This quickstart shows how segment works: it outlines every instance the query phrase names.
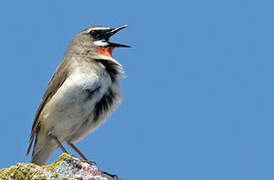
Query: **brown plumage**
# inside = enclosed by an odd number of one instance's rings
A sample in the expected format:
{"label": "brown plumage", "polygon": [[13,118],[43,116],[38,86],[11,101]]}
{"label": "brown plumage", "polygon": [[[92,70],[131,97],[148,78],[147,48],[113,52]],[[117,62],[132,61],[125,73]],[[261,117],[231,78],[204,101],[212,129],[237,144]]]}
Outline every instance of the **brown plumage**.
{"label": "brown plumage", "polygon": [[[76,142],[97,128],[103,122],[119,103],[121,99],[121,95],[119,87],[119,79],[123,74],[123,68],[117,61],[112,58],[111,52],[114,47],[130,47],[128,46],[109,42],[109,37],[125,27],[113,28],[98,26],[92,26],[80,32],[72,41],[68,47],[64,56],[57,68],[48,85],[48,87],[36,112],[33,123],[27,153],[29,153],[35,138],[31,162],[38,164],[44,164],[48,159],[54,150],[59,147],[63,142],[67,143],[74,149],[78,150],[72,143]],[[112,50],[108,54],[102,53],[98,49],[106,51]],[[86,160],[86,158],[80,153],[79,155]]]}

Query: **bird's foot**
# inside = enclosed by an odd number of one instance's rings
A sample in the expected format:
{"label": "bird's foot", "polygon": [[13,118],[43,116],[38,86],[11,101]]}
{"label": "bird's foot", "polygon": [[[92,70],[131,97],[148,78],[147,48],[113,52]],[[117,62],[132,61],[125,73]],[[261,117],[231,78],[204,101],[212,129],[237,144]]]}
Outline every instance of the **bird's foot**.
{"label": "bird's foot", "polygon": [[[118,179],[118,176],[115,174],[111,174],[107,172],[103,171],[101,171],[102,173],[113,178],[114,179]],[[87,160],[82,160],[82,161],[87,163],[91,165],[97,166],[97,163],[93,160],[85,161]]]}
{"label": "bird's foot", "polygon": [[82,159],[82,161],[88,163],[88,164],[96,166],[98,164],[93,160],[86,160]]}
{"label": "bird's foot", "polygon": [[118,176],[117,175],[108,173],[109,172],[102,171],[102,173],[115,179],[118,179]]}
{"label": "bird's foot", "polygon": [[95,166],[98,164],[93,160],[89,160],[89,162],[88,163]]}

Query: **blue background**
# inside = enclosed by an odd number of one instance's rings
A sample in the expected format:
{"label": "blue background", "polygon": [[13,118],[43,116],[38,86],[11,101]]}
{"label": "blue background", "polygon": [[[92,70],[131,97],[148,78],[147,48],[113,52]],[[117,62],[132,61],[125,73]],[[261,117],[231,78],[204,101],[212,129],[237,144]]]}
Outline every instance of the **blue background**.
{"label": "blue background", "polygon": [[[205,180],[267,180],[274,179],[274,144],[273,140],[274,78],[273,44],[274,40],[273,9],[273,1],[238,0],[222,1],[217,0],[167,1],[95,1],[89,0],[69,1],[65,0],[51,1],[32,1],[0,1],[0,29],[1,69],[0,73],[1,91],[0,95],[1,123],[0,129],[1,145],[0,168],[8,167],[19,162],[28,162],[30,158],[25,155],[33,117],[52,74],[62,58],[65,50],[72,38],[80,31],[90,25],[100,25],[115,26],[126,24],[130,26],[113,37],[111,41],[133,45],[131,49],[115,49],[113,55],[124,67],[128,77],[120,81],[124,98],[123,102],[107,122],[95,132],[76,144],[86,156],[96,161],[99,167],[106,171],[117,174],[121,177],[132,180],[148,179]],[[62,152],[58,149],[51,158],[50,162],[54,161]]]}

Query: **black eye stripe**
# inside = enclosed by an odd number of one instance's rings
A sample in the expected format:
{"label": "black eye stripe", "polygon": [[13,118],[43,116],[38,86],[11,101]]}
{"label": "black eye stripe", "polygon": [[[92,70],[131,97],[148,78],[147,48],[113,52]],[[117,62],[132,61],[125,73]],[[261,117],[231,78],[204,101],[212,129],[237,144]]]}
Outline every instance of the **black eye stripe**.
{"label": "black eye stripe", "polygon": [[107,30],[91,30],[89,33],[93,38],[94,39],[98,40],[103,39],[105,39],[107,42],[109,39],[108,35],[107,37],[106,34]]}
{"label": "black eye stripe", "polygon": [[93,38],[98,39],[104,38],[105,32],[105,30],[91,30],[89,33]]}

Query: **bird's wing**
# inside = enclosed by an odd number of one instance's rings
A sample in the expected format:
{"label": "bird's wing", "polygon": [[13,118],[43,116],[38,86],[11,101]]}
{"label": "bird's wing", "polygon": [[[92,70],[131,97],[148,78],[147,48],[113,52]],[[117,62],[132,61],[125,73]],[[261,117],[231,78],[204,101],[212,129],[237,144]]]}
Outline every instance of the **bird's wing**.
{"label": "bird's wing", "polygon": [[32,126],[28,147],[26,155],[28,155],[30,151],[34,138],[36,135],[39,129],[40,121],[39,122],[39,117],[43,109],[46,105],[51,99],[62,85],[69,75],[68,72],[69,67],[69,63],[65,62],[67,60],[63,60],[59,65],[56,70],[50,81],[47,89],[44,95],[36,112]]}

